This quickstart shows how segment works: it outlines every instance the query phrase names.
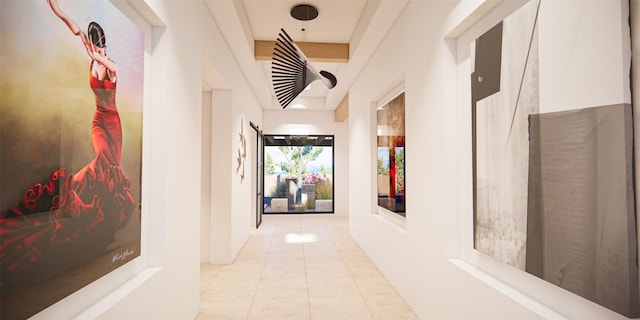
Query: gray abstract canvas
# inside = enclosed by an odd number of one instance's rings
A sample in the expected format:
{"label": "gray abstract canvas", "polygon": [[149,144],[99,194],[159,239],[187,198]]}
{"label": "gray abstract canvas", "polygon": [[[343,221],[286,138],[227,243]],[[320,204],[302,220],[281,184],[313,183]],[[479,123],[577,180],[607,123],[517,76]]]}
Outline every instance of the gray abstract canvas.
{"label": "gray abstract canvas", "polygon": [[620,104],[530,116],[530,156],[526,271],[554,284],[627,316],[637,317],[639,313],[637,247],[633,184],[633,130],[631,104]]}
{"label": "gray abstract canvas", "polygon": [[[472,42],[471,92],[473,175],[473,237],[476,250],[628,317],[640,317],[637,223],[635,209],[632,106],[624,103],[601,106],[588,105],[580,109],[570,106],[572,110],[540,114],[549,105],[541,105],[539,67],[540,63],[539,45],[538,23],[541,1],[531,0]],[[625,37],[625,32],[613,35]],[[547,57],[554,50],[546,50]]]}
{"label": "gray abstract canvas", "polygon": [[475,53],[474,71],[472,75],[473,116],[474,120],[474,194],[475,198],[474,223],[474,244],[476,249],[513,266],[524,269],[526,252],[526,230],[528,155],[528,115],[539,112],[537,35],[536,28],[537,1],[531,1],[483,35],[476,41],[474,49]]}

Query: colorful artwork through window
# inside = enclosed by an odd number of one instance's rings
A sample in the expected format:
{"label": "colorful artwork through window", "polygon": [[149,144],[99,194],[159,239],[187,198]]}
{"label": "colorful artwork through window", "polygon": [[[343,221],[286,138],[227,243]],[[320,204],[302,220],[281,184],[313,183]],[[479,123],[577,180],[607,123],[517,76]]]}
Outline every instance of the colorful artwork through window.
{"label": "colorful artwork through window", "polygon": [[405,146],[405,95],[402,93],[386,104],[377,109],[377,201],[379,206],[401,215],[405,217]]}

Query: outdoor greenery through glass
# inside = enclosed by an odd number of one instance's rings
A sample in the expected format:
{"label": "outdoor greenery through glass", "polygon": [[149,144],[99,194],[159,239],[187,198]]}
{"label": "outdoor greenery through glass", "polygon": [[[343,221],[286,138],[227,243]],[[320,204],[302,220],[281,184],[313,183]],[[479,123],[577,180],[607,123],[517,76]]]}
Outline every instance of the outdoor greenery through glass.
{"label": "outdoor greenery through glass", "polygon": [[330,135],[296,136],[285,135],[264,135],[264,182],[263,186],[264,194],[264,213],[325,213],[334,212],[333,193],[333,166],[334,162],[333,147],[334,136]]}

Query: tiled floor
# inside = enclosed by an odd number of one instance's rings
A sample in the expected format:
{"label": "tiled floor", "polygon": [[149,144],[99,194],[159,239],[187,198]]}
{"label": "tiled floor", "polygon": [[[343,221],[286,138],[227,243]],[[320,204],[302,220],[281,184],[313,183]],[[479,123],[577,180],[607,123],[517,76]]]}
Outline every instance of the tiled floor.
{"label": "tiled floor", "polygon": [[350,320],[365,319],[418,319],[412,311],[348,234],[348,218],[331,215],[266,215],[260,228],[253,232],[233,264],[229,265],[201,264],[201,294],[199,319],[312,319],[333,320],[346,319]]}

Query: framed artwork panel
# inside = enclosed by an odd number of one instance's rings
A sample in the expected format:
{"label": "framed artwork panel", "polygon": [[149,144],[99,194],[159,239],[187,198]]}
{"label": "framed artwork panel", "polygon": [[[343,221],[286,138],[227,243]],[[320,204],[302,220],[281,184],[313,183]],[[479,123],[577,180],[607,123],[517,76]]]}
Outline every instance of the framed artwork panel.
{"label": "framed artwork panel", "polygon": [[[473,165],[473,246],[480,252],[628,317],[640,317],[640,303],[638,273],[638,246],[636,225],[633,156],[633,124],[631,103],[581,106],[549,107],[543,103],[541,86],[540,77],[541,63],[539,26],[541,1],[531,0],[480,36],[471,45],[472,69],[470,73],[471,96]],[[610,34],[629,43],[628,33]],[[625,15],[629,15],[628,6],[622,6]],[[616,61],[599,61],[604,64]],[[630,88],[618,88],[622,92]]]}
{"label": "framed artwork panel", "polygon": [[3,1],[0,5],[0,66],[2,70],[0,138],[0,267],[1,319],[23,319],[35,314],[140,255],[141,211],[142,118],[144,33],[108,1],[62,1]]}
{"label": "framed artwork panel", "polygon": [[405,94],[402,92],[387,103],[381,106],[377,107],[376,112],[377,128],[376,126],[377,140],[377,202],[378,206],[402,216],[406,215],[405,207],[406,201],[405,178]]}

